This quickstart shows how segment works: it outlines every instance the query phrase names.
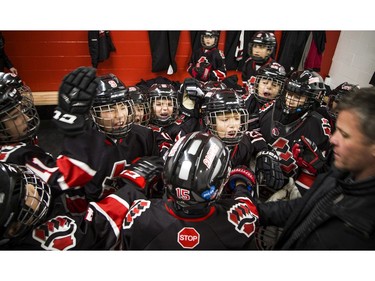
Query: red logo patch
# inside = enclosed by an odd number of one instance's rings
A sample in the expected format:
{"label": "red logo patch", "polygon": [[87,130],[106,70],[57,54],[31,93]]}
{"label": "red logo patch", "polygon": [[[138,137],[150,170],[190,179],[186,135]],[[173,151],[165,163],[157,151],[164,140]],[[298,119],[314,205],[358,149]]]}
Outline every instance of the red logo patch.
{"label": "red logo patch", "polygon": [[192,249],[196,247],[199,244],[200,240],[200,234],[193,228],[189,227],[185,227],[180,231],[178,232],[178,236],[177,240],[178,242],[183,248],[188,249]]}

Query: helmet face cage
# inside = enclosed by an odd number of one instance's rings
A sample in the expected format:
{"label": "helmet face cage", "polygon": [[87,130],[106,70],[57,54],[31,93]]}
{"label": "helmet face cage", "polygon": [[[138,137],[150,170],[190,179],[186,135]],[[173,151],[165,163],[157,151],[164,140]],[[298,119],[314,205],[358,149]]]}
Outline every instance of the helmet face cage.
{"label": "helmet face cage", "polygon": [[142,126],[146,126],[149,124],[151,113],[150,103],[148,98],[145,93],[143,93],[139,87],[133,86],[128,88],[129,90],[129,95],[131,100],[132,98],[134,105],[134,123],[144,125]]}
{"label": "helmet face cage", "polygon": [[131,129],[134,119],[135,114],[134,111],[134,104],[132,100],[125,100],[110,104],[93,106],[91,110],[91,115],[94,122],[98,130],[102,132],[111,138],[116,139],[124,138],[128,133]]}
{"label": "helmet face cage", "polygon": [[150,87],[149,92],[149,99],[150,103],[151,111],[150,123],[158,126],[163,127],[167,126],[173,123],[177,118],[179,111],[179,107],[177,97],[177,93],[173,86],[169,84],[155,84]]}
{"label": "helmet face cage", "polygon": [[6,170],[8,170],[9,180],[9,185],[7,201],[8,205],[5,211],[7,218],[1,220],[2,224],[0,226],[1,237],[8,238],[12,238],[20,236],[27,232],[35,225],[42,221],[46,215],[51,202],[51,191],[49,185],[45,183],[42,179],[37,176],[30,170],[24,166],[21,166],[9,164],[4,164]]}
{"label": "helmet face cage", "polygon": [[[275,35],[271,32],[257,32],[252,38],[248,46],[248,53],[249,55],[255,62],[262,63],[266,62],[273,52],[276,45],[276,40]],[[265,46],[267,49],[267,55],[263,58],[258,56],[254,56],[253,51],[253,47],[256,45]]]}
{"label": "helmet face cage", "polygon": [[206,127],[212,134],[220,138],[223,142],[229,146],[232,146],[239,143],[244,134],[248,129],[248,123],[249,115],[247,109],[246,110],[244,100],[232,89],[225,89],[223,90],[215,90],[212,92],[206,94],[206,100],[203,108],[205,117],[204,120]]}
{"label": "helmet face cage", "polygon": [[31,92],[25,92],[25,95],[19,93],[17,89],[13,88],[9,88],[7,92],[2,97],[0,108],[0,144],[6,144],[31,140],[36,134],[40,124],[40,119],[36,108],[33,102]]}
{"label": "helmet face cage", "polygon": [[230,154],[228,148],[224,145],[222,141],[215,136],[200,132],[194,132],[185,136],[175,143],[167,156],[166,163],[164,168],[163,179],[166,186],[166,190],[168,195],[175,199],[176,203],[183,209],[188,209],[193,206],[199,209],[205,208],[219,197],[227,181],[230,170],[229,168]]}
{"label": "helmet face cage", "polygon": [[[211,49],[217,46],[219,37],[219,33],[216,31],[205,31],[201,36],[201,44],[203,48],[207,49]],[[204,39],[205,37],[209,37],[214,38],[214,44],[210,46],[207,46]]]}
{"label": "helmet face cage", "polygon": [[[279,97],[283,90],[286,73],[284,67],[279,64],[275,62],[273,62],[263,66],[258,70],[258,74],[256,75],[255,88],[254,96],[258,101],[259,103],[264,104]],[[262,90],[262,96],[259,94]]]}
{"label": "helmet face cage", "polygon": [[[208,130],[214,135],[220,138],[225,144],[229,146],[233,146],[239,143],[244,135],[248,129],[248,123],[249,115],[247,109],[240,108],[236,109],[232,109],[212,112],[208,112],[206,118],[205,122]],[[224,131],[226,126],[228,127],[227,131]]]}
{"label": "helmet face cage", "polygon": [[[283,112],[287,114],[302,113],[306,112],[313,109],[321,104],[324,95],[326,90],[322,77],[317,73],[308,69],[303,71],[296,71],[291,74],[290,78],[286,80],[283,92],[281,96],[281,103],[283,108]],[[293,102],[295,104],[292,106]]]}

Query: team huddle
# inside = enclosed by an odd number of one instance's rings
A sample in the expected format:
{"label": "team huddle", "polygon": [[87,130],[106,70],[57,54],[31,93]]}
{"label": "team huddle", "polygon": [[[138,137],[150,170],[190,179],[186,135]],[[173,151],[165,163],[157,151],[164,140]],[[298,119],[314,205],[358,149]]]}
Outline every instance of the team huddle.
{"label": "team huddle", "polygon": [[[319,73],[310,69],[289,71],[271,58],[276,42],[272,32],[258,32],[250,45],[250,57],[245,65],[242,86],[228,83],[222,53],[217,49],[218,35],[215,31],[202,34],[202,48],[193,55],[188,67],[189,77],[176,87],[176,83],[154,83],[150,86],[141,85],[127,86],[113,73],[97,76],[95,68],[80,67],[65,75],[58,92],[58,102],[52,121],[64,137],[60,154],[55,157],[38,145],[39,116],[33,101],[31,89],[16,75],[0,72],[0,249],[70,250],[199,249],[291,249],[374,248],[373,230],[365,220],[358,224],[335,208],[346,200],[337,200],[345,190],[342,183],[371,178],[364,186],[373,186],[374,171],[346,166],[345,155],[339,148],[350,137],[343,118],[356,120],[356,103],[370,107],[367,118],[373,114],[374,89],[361,89],[356,85],[345,82],[330,92]],[[345,226],[342,244],[332,243],[324,227],[333,220],[336,231],[338,222]],[[360,135],[368,141],[369,153],[358,149],[371,165],[374,140],[365,129]],[[295,217],[293,211],[309,207],[305,222],[289,223]],[[338,189],[336,185],[337,170],[341,171]]]}

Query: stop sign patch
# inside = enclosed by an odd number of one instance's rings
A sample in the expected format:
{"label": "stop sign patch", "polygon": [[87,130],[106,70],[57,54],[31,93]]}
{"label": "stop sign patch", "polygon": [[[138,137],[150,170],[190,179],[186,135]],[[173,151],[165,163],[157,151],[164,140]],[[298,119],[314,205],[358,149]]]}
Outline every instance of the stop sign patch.
{"label": "stop sign patch", "polygon": [[200,235],[194,228],[188,227],[184,227],[183,229],[178,232],[177,242],[184,248],[188,249],[192,249],[196,247],[199,244],[200,240]]}

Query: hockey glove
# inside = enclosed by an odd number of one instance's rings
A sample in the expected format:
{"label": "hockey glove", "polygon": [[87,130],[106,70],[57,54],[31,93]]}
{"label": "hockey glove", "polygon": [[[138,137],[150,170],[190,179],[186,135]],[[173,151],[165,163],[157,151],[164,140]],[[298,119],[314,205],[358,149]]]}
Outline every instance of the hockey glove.
{"label": "hockey glove", "polygon": [[132,164],[120,173],[119,177],[136,185],[147,195],[150,191],[148,189],[152,187],[151,185],[155,184],[159,179],[163,170],[164,165],[164,161],[161,157],[155,156],[146,156],[139,158],[135,159]]}
{"label": "hockey glove", "polygon": [[307,170],[310,174],[316,175],[318,170],[324,167],[326,159],[320,150],[319,150],[314,142],[303,136],[299,140],[295,142],[292,148],[293,157],[296,161],[297,165],[303,169]]}
{"label": "hockey glove", "polygon": [[196,100],[198,99],[203,100],[205,95],[201,87],[202,87],[201,83],[197,80],[193,78],[186,78],[184,81],[184,90],[189,98],[192,100]]}
{"label": "hockey glove", "polygon": [[201,81],[208,81],[210,72],[212,67],[211,64],[207,63],[197,63],[196,67],[193,68],[193,77]]}
{"label": "hockey glove", "polygon": [[239,181],[243,182],[246,186],[249,191],[252,191],[256,184],[256,179],[255,175],[248,167],[244,166],[238,166],[231,171],[229,177],[229,181],[228,181],[230,189],[233,191],[239,183]]}
{"label": "hockey glove", "polygon": [[263,183],[269,187],[278,190],[284,186],[285,178],[281,169],[278,156],[275,150],[262,150],[257,154],[256,159],[256,168],[255,172],[259,183]]}
{"label": "hockey glove", "polygon": [[94,68],[86,67],[79,67],[64,77],[59,89],[58,98],[58,105],[55,109],[53,118],[55,123],[62,132],[67,135],[77,135],[83,132],[86,124],[87,116],[89,112],[96,94],[97,88],[99,83],[96,77],[96,71]]}

